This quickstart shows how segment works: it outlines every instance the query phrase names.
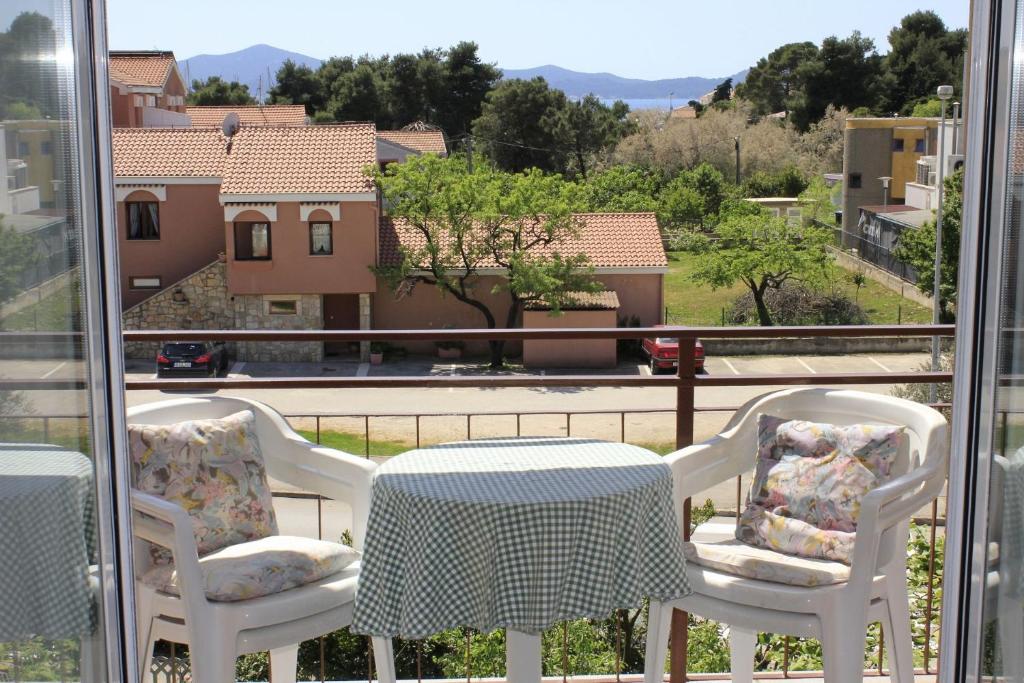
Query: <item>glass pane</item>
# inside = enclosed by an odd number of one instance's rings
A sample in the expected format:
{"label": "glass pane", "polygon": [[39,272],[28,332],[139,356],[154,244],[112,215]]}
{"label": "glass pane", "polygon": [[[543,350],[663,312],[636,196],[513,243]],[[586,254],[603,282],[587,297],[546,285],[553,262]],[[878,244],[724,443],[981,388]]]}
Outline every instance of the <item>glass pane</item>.
{"label": "glass pane", "polygon": [[88,310],[102,301],[102,285],[86,282],[85,202],[80,194],[83,169],[93,167],[79,158],[79,138],[92,139],[96,132],[83,127],[76,98],[76,70],[70,0],[38,0],[27,2],[0,2],[0,165],[7,181],[0,184],[0,681],[110,681],[104,669],[105,656],[98,519],[108,519],[109,501],[98,496],[97,471],[109,472],[106,461],[100,469],[96,459],[110,457],[91,427],[94,413],[109,414],[108,406],[94,406],[86,388],[103,366],[104,352],[86,343]]}
{"label": "glass pane", "polygon": [[[999,387],[995,395],[993,453],[986,570],[982,670],[984,677],[1002,677],[1014,681],[1024,680],[1024,390],[1024,271],[1022,231],[1024,218],[1021,211],[1024,200],[1024,148],[1018,143],[1009,147],[1007,175],[1006,229],[1002,252],[1005,273],[999,294],[999,330],[997,364]],[[1011,140],[1024,140],[1024,77],[1020,57],[1024,52],[1024,7],[1017,7],[1014,66],[1009,123]]]}
{"label": "glass pane", "polygon": [[269,240],[269,226],[264,223],[258,223],[252,225],[252,258],[268,258],[270,253]]}

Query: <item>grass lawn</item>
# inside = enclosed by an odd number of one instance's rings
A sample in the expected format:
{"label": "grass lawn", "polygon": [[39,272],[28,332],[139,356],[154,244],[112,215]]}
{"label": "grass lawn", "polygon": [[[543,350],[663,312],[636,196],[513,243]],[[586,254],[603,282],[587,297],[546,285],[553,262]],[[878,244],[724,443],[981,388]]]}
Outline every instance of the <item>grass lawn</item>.
{"label": "grass lawn", "polygon": [[[326,431],[322,430],[320,436],[320,445],[340,450],[357,455],[363,455],[367,452],[364,435],[338,431]],[[401,441],[379,440],[371,439],[369,443],[369,454],[375,456],[390,456],[397,455],[413,448],[415,446]],[[295,430],[302,436],[312,442],[316,442],[316,430]]]}
{"label": "grass lawn", "polygon": [[[692,282],[691,277],[701,256],[685,252],[670,252],[669,257],[669,271],[665,276],[665,304],[668,309],[670,323],[697,326],[722,326],[723,308],[728,313],[733,301],[748,290],[741,284],[712,291],[710,287]],[[931,321],[931,311],[870,279],[856,298],[855,286],[848,280],[852,271],[835,265],[836,277],[835,288],[856,299],[867,315],[871,324],[896,324],[898,320],[904,323],[927,323]]]}

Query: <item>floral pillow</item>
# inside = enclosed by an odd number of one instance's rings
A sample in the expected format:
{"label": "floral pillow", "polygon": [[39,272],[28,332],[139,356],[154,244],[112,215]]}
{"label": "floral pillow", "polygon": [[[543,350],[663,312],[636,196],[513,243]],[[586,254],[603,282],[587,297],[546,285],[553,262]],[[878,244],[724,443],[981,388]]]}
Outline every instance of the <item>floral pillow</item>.
{"label": "floral pillow", "polygon": [[[134,482],[137,489],[175,503],[184,508],[190,516],[200,557],[229,545],[263,538],[278,533],[264,461],[254,429],[254,414],[250,411],[242,411],[223,418],[187,421],[168,425],[129,424],[129,448]],[[157,564],[169,564],[171,557],[169,550],[154,548],[153,557]]]}
{"label": "floral pillow", "polygon": [[736,532],[737,539],[749,544],[801,556],[849,563],[852,559],[853,546],[861,502],[866,494],[887,480],[905,437],[905,427],[878,425],[839,426],[760,415],[758,425],[758,450],[755,474]]}

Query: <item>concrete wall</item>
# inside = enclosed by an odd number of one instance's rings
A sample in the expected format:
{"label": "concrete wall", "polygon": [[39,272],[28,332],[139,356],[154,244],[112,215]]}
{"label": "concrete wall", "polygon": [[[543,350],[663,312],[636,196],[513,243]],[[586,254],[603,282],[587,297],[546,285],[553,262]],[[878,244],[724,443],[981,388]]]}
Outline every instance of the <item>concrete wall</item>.
{"label": "concrete wall", "polygon": [[[702,340],[707,356],[793,355],[797,354],[818,355],[839,355],[877,353],[912,353],[925,352],[931,349],[930,338],[807,338],[805,339],[710,339]],[[868,362],[873,367],[866,367],[865,371],[873,371],[877,366]]]}
{"label": "concrete wall", "polygon": [[[217,258],[218,253],[225,250],[223,210],[218,201],[220,184],[200,185],[172,185],[166,185],[166,201],[159,203],[160,238],[156,240],[127,240],[127,213],[124,202],[117,202],[117,222],[122,300],[125,309],[137,304],[153,295],[153,290],[131,290],[129,278],[159,276],[164,288],[196,271]],[[153,194],[141,190],[129,194],[125,201],[157,201]]]}
{"label": "concrete wall", "polygon": [[[268,221],[266,216],[253,210],[243,212],[232,222],[225,222],[223,212],[219,220],[222,230],[221,242],[226,243],[229,266],[229,288],[235,294],[274,294],[309,293],[323,294],[368,293],[377,291],[377,281],[369,267],[376,263],[377,207],[375,202],[345,202],[341,204],[340,220],[332,222],[333,255],[310,255],[309,222],[301,221],[299,202],[281,202],[276,204],[277,220],[271,223],[271,259],[267,261],[239,261],[234,259],[234,223]],[[310,215],[311,222],[330,221],[330,216],[323,210]]]}
{"label": "concrete wall", "polygon": [[[286,298],[298,301],[298,313],[294,315],[272,315],[268,313],[267,299],[262,296],[232,296],[227,289],[225,264],[218,261],[208,265],[123,313],[124,329],[257,329],[282,330],[322,328],[321,296],[313,295],[294,295]],[[244,342],[231,345],[235,359],[243,361],[320,361],[323,357],[323,344],[319,342]],[[158,344],[131,342],[125,344],[125,354],[131,358],[154,359]],[[175,291],[181,289],[180,300],[176,300]]]}
{"label": "concrete wall", "polygon": [[[523,362],[526,367],[614,368],[617,362],[616,339],[602,340],[530,340],[523,342]],[[525,311],[523,315],[523,327],[527,329],[566,328],[603,328],[616,326],[617,310],[583,310],[579,311],[564,311],[560,316],[554,316],[548,311]]]}
{"label": "concrete wall", "polygon": [[854,256],[847,252],[829,247],[838,264],[848,269],[862,272],[870,278],[889,289],[931,310],[933,309],[933,301],[931,297],[923,293],[913,284],[902,279],[890,272],[878,267],[867,261]]}
{"label": "concrete wall", "polygon": [[[880,205],[884,201],[882,184],[877,178],[891,175],[891,164],[892,130],[887,128],[852,129],[848,128],[845,132],[843,203],[843,220],[844,246],[857,246],[845,243],[845,233],[855,232],[859,215],[858,208],[865,205]],[[861,174],[861,188],[850,188],[851,174]]]}
{"label": "concrete wall", "polygon": [[618,316],[628,318],[636,315],[643,327],[664,323],[664,308],[663,273],[644,273],[642,274],[615,274],[596,275],[595,279],[603,283],[605,289],[616,292],[620,305]]}

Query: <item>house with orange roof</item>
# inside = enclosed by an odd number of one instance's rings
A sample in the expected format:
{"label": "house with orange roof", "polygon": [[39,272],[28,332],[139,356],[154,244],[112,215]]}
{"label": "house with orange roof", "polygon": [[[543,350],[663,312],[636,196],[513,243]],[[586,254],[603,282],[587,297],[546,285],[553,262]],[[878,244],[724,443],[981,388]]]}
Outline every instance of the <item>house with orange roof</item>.
{"label": "house with orange roof", "polygon": [[186,113],[190,118],[192,127],[221,127],[226,116],[232,113],[238,115],[241,126],[297,126],[308,125],[310,121],[303,105],[281,104],[255,104],[257,105],[187,106]]}
{"label": "house with orange roof", "polygon": [[[230,139],[218,128],[118,128],[112,136],[124,325],[128,329],[338,329],[476,327],[482,324],[473,310],[425,286],[398,296],[374,273],[374,266],[392,264],[416,234],[384,215],[378,191],[365,169],[378,162],[381,134],[371,122],[313,126],[242,126]],[[581,228],[578,240],[561,248],[586,253],[606,291],[614,294],[615,306],[602,309],[647,325],[662,322],[662,278],[668,267],[654,214],[587,214],[579,216]],[[317,342],[273,342],[237,346],[238,359],[255,361],[312,360],[356,350]],[[500,304],[500,268],[481,270],[479,289]],[[146,358],[153,349],[129,345],[128,352]]]}
{"label": "house with orange roof", "polygon": [[448,151],[443,132],[439,129],[409,130],[404,129],[387,131],[379,130],[377,136],[378,160],[382,167],[388,163],[402,162],[410,155],[426,153],[432,153],[444,157],[448,156]]}
{"label": "house with orange roof", "polygon": [[190,125],[185,109],[186,84],[178,67],[172,51],[111,51],[109,59],[110,100],[114,127],[170,127]]}

